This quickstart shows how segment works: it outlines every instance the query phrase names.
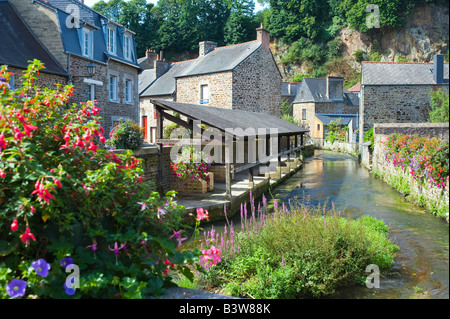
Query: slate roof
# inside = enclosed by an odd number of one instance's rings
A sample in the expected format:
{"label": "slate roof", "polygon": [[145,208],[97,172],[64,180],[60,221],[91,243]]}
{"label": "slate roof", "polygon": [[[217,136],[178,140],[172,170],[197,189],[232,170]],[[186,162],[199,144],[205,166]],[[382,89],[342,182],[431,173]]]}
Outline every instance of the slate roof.
{"label": "slate roof", "polygon": [[[164,100],[150,100],[154,104],[160,106],[165,109],[173,111],[194,120],[198,120],[207,125],[218,129],[222,131],[229,129],[237,129],[242,128],[242,132],[237,131],[234,135],[238,137],[251,136],[257,136],[259,128],[265,128],[268,135],[270,128],[278,128],[278,135],[297,134],[309,132],[309,130],[286,121],[271,115],[240,110],[230,109],[225,109],[202,105],[173,102]],[[248,128],[253,128],[255,132],[245,131]]]}
{"label": "slate roof", "polygon": [[[335,102],[339,100],[332,100],[328,99],[327,94],[326,78],[303,78],[303,79],[298,89],[298,92],[293,102],[294,103],[299,103],[312,102],[316,103],[329,102]],[[359,99],[354,93],[350,93],[349,91],[344,89],[341,101],[345,102],[350,105],[359,105]],[[303,90],[303,100],[301,93]]]}
{"label": "slate roof", "polygon": [[156,73],[154,69],[145,69],[139,76],[138,91],[140,96],[156,79]]}
{"label": "slate roof", "polygon": [[245,60],[249,56],[261,47],[261,43],[257,41],[248,42],[239,44],[216,48],[204,56],[200,56],[196,59],[186,68],[182,72],[177,75],[177,77],[181,77],[204,74],[228,71],[232,70]]}
{"label": "slate roof", "polygon": [[[433,63],[403,63],[381,62],[362,62],[362,85],[388,85],[423,84],[427,85],[435,84],[432,71],[433,67]],[[448,84],[449,74],[449,63],[444,63],[444,81]]]}
{"label": "slate roof", "polygon": [[[98,61],[105,63],[110,59],[125,63],[134,67],[141,69],[137,61],[135,46],[135,41],[133,32],[121,26],[77,0],[35,0],[43,5],[53,8],[56,12],[59,20],[60,32],[62,36],[63,47],[65,52],[77,55],[82,56],[81,40],[81,29],[77,29],[66,23],[71,19],[70,14],[75,15],[74,6],[79,8],[81,26],[87,25],[91,29],[93,29],[93,51],[92,59]],[[106,34],[108,25],[116,29],[116,54],[108,54],[106,44]],[[123,49],[123,35],[125,32],[129,34],[132,40],[131,59],[125,59]]]}
{"label": "slate roof", "polygon": [[352,128],[353,130],[357,128],[358,123],[357,122],[357,114],[326,114],[319,113],[314,115],[324,124],[322,125],[327,125],[332,121],[340,120],[340,124],[345,126],[349,124],[351,120],[353,120],[352,124]]}
{"label": "slate roof", "polygon": [[176,78],[197,75],[230,71],[237,67],[240,64],[248,57],[260,48],[262,44],[257,41],[253,41],[244,43],[216,48],[204,56],[200,56],[196,59],[173,63],[167,72],[161,76],[149,87],[142,92],[140,96],[149,96],[170,95],[175,93],[176,89]]}
{"label": "slate roof", "polygon": [[[187,61],[174,63],[170,66],[168,70],[156,80],[149,84],[152,86],[146,88],[142,88],[143,92],[139,96],[150,96],[171,95],[175,93],[176,89],[176,79],[179,75],[184,73],[186,68],[189,68],[191,64],[195,62],[195,60],[191,60]],[[145,81],[145,75],[141,74],[139,76],[139,81]],[[153,69],[148,71],[154,71]],[[141,92],[141,87],[139,91]]]}
{"label": "slate roof", "polygon": [[0,0],[0,28],[1,32],[0,49],[0,65],[8,65],[14,67],[22,68],[26,69],[30,60],[37,59],[44,63],[45,68],[43,72],[67,76],[67,72],[63,68],[51,55],[33,34],[8,1]]}

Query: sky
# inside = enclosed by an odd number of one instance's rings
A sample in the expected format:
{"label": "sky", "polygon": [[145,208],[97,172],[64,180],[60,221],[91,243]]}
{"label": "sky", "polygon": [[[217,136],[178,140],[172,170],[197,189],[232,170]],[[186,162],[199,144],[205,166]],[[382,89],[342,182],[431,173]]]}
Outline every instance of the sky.
{"label": "sky", "polygon": [[[101,0],[84,0],[84,3],[89,6],[91,6],[95,3]],[[258,11],[262,9],[263,7],[255,0],[255,11]],[[159,1],[157,0],[148,0],[146,1],[152,3],[156,4]],[[106,1],[107,3],[107,0]]]}

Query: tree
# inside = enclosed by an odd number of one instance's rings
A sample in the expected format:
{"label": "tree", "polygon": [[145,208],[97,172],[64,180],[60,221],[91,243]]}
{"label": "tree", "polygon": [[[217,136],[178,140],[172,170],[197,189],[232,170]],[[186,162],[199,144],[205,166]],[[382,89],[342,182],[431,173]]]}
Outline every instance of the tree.
{"label": "tree", "polygon": [[429,122],[434,123],[449,123],[449,94],[444,92],[441,88],[437,91],[430,92],[431,101],[430,106],[431,104],[431,110],[429,113]]}

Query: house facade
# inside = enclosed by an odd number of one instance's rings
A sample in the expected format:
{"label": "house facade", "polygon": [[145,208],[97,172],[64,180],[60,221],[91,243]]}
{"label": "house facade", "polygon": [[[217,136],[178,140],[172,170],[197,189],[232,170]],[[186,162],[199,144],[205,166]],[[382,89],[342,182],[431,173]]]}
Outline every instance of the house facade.
{"label": "house facade", "polygon": [[[140,101],[141,125],[145,126],[150,140],[154,134],[150,133],[156,128],[153,105],[149,103],[151,99],[164,99],[183,103],[207,105],[227,109],[242,110],[273,115],[281,117],[281,83],[282,77],[270,50],[270,33],[261,26],[257,31],[257,40],[245,43],[222,47],[217,47],[216,43],[208,41],[199,42],[199,57],[192,60],[179,62],[168,65],[159,54],[156,58],[153,70],[149,77],[155,76],[155,80],[140,92]],[[161,70],[167,70],[161,75],[151,75],[158,72],[156,67],[159,62]],[[149,79],[141,75],[142,84]]]}
{"label": "house facade", "polygon": [[38,40],[65,71],[68,79],[62,84],[74,84],[75,92],[70,102],[78,104],[90,100],[96,100],[103,121],[102,126],[108,134],[113,127],[115,122],[120,118],[129,119],[139,122],[138,74],[142,70],[137,62],[134,38],[134,33],[93,10],[78,0],[35,0],[31,1],[15,0],[8,0]]}
{"label": "house facade", "polygon": [[43,87],[55,88],[55,83],[66,83],[68,79],[68,73],[48,51],[35,36],[12,5],[9,0],[0,0],[0,27],[2,34],[0,44],[0,65],[7,65],[8,71],[13,73],[10,79],[9,84],[10,88],[14,89],[21,86],[21,79],[24,70],[26,70],[30,61],[37,59],[44,63],[45,69],[41,70],[39,78],[37,80],[36,85]]}
{"label": "house facade", "polygon": [[444,55],[435,55],[433,63],[403,63],[381,62],[362,62],[362,72],[360,108],[360,141],[362,141],[365,133],[372,128],[374,123],[415,123],[428,122],[430,107],[430,92],[441,89],[448,94],[449,90],[449,64],[444,62]]}
{"label": "house facade", "polygon": [[337,115],[354,114],[358,114],[359,105],[358,96],[343,89],[343,78],[330,76],[326,78],[304,78],[301,83],[296,96],[293,102],[293,115],[296,121],[302,126],[310,130],[310,135],[314,144],[320,145],[323,141],[323,136],[324,128],[320,121],[317,121],[316,114],[332,114]]}

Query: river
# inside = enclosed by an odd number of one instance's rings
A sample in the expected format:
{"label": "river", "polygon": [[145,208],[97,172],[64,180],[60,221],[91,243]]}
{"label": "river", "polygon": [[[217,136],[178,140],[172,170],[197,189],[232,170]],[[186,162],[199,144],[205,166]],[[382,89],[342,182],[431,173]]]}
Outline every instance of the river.
{"label": "river", "polygon": [[449,227],[447,223],[405,200],[398,192],[382,181],[371,176],[368,170],[360,166],[357,159],[349,155],[327,151],[316,150],[314,156],[307,158],[303,168],[280,186],[273,193],[274,197],[286,202],[290,200],[315,206],[319,203],[323,206],[326,202],[329,208],[332,202],[336,205],[336,211],[342,210],[344,215],[354,219],[364,215],[369,215],[378,219],[382,219],[389,227],[391,241],[401,248],[396,253],[395,263],[390,272],[381,274],[379,289],[363,287],[358,287],[345,290],[331,298],[354,298],[401,299],[414,298],[449,299]]}

